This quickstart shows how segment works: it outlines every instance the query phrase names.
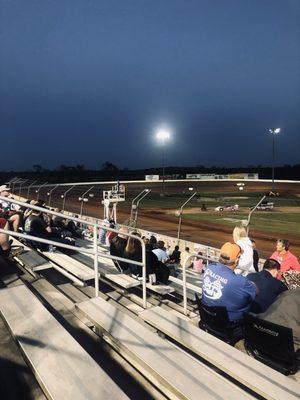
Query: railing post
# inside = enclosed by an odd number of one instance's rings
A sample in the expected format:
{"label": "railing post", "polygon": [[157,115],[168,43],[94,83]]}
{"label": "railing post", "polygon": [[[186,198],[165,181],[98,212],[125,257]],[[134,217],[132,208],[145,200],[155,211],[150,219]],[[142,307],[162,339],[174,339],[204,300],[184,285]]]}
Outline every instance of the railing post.
{"label": "railing post", "polygon": [[209,255],[208,246],[206,246],[206,267],[207,267],[209,262],[208,261]]}
{"label": "railing post", "polygon": [[93,227],[93,237],[94,255],[94,265],[95,283],[95,297],[98,297],[99,293],[99,285],[98,266],[98,251],[97,232],[97,227],[95,224]]}
{"label": "railing post", "polygon": [[146,248],[145,243],[142,243],[142,261],[143,265],[142,268],[143,286],[143,308],[145,309],[147,308],[147,304],[146,287]]}
{"label": "railing post", "polygon": [[183,264],[183,300],[184,310],[184,314],[187,315],[187,296],[186,279],[186,267],[187,263],[190,259],[193,256],[188,256],[185,260]]}

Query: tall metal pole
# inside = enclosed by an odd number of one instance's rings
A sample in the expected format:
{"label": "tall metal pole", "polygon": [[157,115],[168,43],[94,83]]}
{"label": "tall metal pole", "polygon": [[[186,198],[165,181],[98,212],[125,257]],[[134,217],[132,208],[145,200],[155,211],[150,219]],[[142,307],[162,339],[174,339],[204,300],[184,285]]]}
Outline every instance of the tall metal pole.
{"label": "tall metal pole", "polygon": [[83,210],[84,196],[90,192],[94,187],[93,185],[92,187],[91,187],[85,192],[80,196],[81,200],[80,215],[80,219],[82,216]]}
{"label": "tall metal pole", "polygon": [[49,191],[48,195],[49,195],[48,205],[50,208],[51,204],[52,192],[60,185],[57,185]]}
{"label": "tall metal pole", "polygon": [[142,197],[140,197],[136,204],[135,215],[134,221],[134,225],[132,226],[136,227],[138,214],[138,209],[140,201],[146,197],[151,191],[151,189],[146,189],[146,191]]}
{"label": "tall metal pole", "polygon": [[179,219],[178,228],[177,237],[177,241],[179,241],[180,236],[181,226],[182,220],[183,208],[197,193],[198,192],[194,192],[188,199],[186,202],[184,202],[180,208],[179,213]]}
{"label": "tall metal pole", "polygon": [[36,180],[32,182],[27,188],[27,199],[29,199],[30,188],[36,183],[39,181]]}
{"label": "tall metal pole", "polygon": [[163,177],[162,188],[162,192],[164,196],[165,194],[165,156],[164,141],[162,143],[162,171]]}
{"label": "tall metal pole", "polygon": [[272,134],[273,138],[273,150],[272,154],[273,152],[272,167],[272,191],[274,191],[274,178],[275,162],[275,134],[274,130]]}
{"label": "tall metal pole", "polygon": [[63,213],[65,210],[65,205],[67,192],[68,193],[77,185],[74,185],[66,191],[63,195],[63,205],[62,209]]}

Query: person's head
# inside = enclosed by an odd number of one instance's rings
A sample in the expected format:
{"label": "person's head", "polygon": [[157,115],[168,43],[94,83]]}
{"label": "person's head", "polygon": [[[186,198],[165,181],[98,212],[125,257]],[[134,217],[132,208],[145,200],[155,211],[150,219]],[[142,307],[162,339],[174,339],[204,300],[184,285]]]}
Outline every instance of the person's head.
{"label": "person's head", "polygon": [[157,248],[160,249],[164,249],[165,244],[164,241],[159,240],[157,243]]}
{"label": "person's head", "polygon": [[126,227],[121,227],[118,234],[118,237],[123,239],[127,239],[129,237],[125,234],[128,233],[128,228]]}
{"label": "person's head", "polygon": [[277,277],[278,272],[280,269],[280,265],[278,261],[274,259],[267,259],[264,264],[263,269],[266,270],[271,273],[271,274],[274,278]]}
{"label": "person's head", "polygon": [[234,243],[227,242],[221,247],[220,252],[219,262],[227,266],[233,270],[235,269],[238,264],[241,253],[242,252],[240,246]]}
{"label": "person's head", "polygon": [[10,188],[6,185],[1,185],[0,188],[0,196],[4,197],[8,197],[10,194]]}
{"label": "person's head", "polygon": [[127,241],[126,247],[125,248],[125,252],[128,254],[134,254],[134,253],[138,252],[141,247],[141,244],[139,240],[131,237],[129,237]]}
{"label": "person's head", "polygon": [[276,243],[276,250],[279,252],[283,252],[288,251],[288,250],[290,246],[290,244],[288,240],[284,239],[278,239]]}
{"label": "person's head", "polygon": [[233,231],[233,239],[235,243],[239,240],[241,240],[247,237],[247,233],[245,228],[242,226],[236,226]]}
{"label": "person's head", "polygon": [[177,244],[175,247],[175,251],[178,251],[179,250],[179,246]]}
{"label": "person's head", "polygon": [[154,246],[156,246],[157,240],[155,236],[153,235],[151,235],[149,241],[150,244]]}

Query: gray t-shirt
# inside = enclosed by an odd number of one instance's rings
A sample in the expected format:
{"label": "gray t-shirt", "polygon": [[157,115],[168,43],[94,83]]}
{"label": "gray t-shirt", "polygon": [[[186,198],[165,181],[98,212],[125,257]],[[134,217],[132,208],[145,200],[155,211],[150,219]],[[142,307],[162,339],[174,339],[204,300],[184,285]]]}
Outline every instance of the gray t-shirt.
{"label": "gray t-shirt", "polygon": [[289,290],[282,293],[273,304],[269,307],[267,311],[257,315],[261,318],[267,321],[286,327],[293,329],[293,335],[295,350],[296,352],[300,347],[300,287],[299,289]]}

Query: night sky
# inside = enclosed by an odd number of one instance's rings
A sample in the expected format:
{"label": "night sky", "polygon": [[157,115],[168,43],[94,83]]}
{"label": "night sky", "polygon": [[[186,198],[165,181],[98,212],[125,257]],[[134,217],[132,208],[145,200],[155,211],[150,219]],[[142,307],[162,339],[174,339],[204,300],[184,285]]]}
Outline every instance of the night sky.
{"label": "night sky", "polygon": [[267,128],[282,127],[282,133],[276,138],[277,164],[300,164],[300,0],[0,0],[0,122],[1,146],[0,169],[30,169],[35,163],[51,169],[63,164],[71,165],[83,164],[88,168],[99,168],[106,159],[120,167],[137,168],[160,166],[161,150],[153,138],[156,129],[163,127],[171,130],[172,140],[166,145],[166,165],[207,165],[234,166],[256,164],[271,165],[272,139]]}

